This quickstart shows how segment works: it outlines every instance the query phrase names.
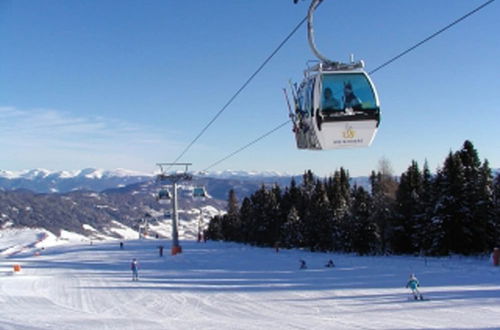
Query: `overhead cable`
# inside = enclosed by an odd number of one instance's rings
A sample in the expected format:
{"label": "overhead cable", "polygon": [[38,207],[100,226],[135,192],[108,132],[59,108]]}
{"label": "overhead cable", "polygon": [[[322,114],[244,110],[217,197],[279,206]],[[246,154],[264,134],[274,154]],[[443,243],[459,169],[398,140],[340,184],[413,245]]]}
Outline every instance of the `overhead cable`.
{"label": "overhead cable", "polygon": [[[369,72],[370,75],[378,71],[392,63],[415,49],[440,34],[462,21],[466,18],[472,15],[485,7],[496,0],[489,0],[451,23],[409,48],[380,65],[373,70]],[[251,142],[231,153],[218,161],[215,162],[202,171],[206,171],[211,168],[234,156],[235,155],[261,140],[270,135],[290,122],[292,120],[288,120],[269,131],[265,133]],[[297,26],[298,27],[303,24],[307,17]]]}
{"label": "overhead cable", "polygon": [[172,163],[176,163],[182,157],[186,154],[186,153],[206,131],[218,118],[229,106],[236,98],[250,83],[262,70],[269,62],[278,52],[285,44],[307,20],[307,16],[299,22],[296,26],[285,38],[276,48],[264,61],[258,68],[244,83],[233,95],[226,103],[216,114],[201,130],[198,134]]}
{"label": "overhead cable", "polygon": [[447,30],[457,24],[485,7],[496,0],[489,0],[478,7],[459,18],[454,21],[421,41],[385,62],[369,72],[370,75],[378,71],[388,65],[392,63],[415,49],[425,43]]}

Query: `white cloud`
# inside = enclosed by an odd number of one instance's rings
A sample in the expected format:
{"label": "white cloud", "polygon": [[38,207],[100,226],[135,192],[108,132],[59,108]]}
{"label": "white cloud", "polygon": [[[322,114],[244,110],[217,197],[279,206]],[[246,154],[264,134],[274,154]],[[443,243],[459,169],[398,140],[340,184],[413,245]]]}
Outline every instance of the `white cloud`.
{"label": "white cloud", "polygon": [[142,169],[151,169],[156,162],[164,160],[168,155],[178,152],[183,145],[169,138],[168,131],[127,122],[120,120],[101,117],[92,117],[74,116],[68,113],[50,109],[36,109],[26,110],[13,107],[0,107],[0,160],[2,168],[22,168],[49,167],[57,169],[92,167],[114,168],[119,167]]}

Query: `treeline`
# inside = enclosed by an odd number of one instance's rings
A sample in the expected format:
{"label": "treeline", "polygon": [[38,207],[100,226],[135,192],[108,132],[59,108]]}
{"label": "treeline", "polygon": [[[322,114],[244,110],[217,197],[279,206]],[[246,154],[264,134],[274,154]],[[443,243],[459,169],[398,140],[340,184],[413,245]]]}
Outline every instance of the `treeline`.
{"label": "treeline", "polygon": [[240,242],[263,246],[273,246],[307,248],[313,251],[332,251],[355,252],[359,254],[423,254],[427,255],[470,254],[487,252],[500,243],[500,174],[494,178],[487,160],[480,162],[477,151],[470,141],[465,141],[462,149],[447,156],[441,169],[433,176],[426,163],[421,170],[415,160],[398,179],[391,173],[389,162],[382,161],[379,169],[371,173],[370,179],[371,187],[370,192],[359,186],[351,186],[348,171],[342,168],[326,179],[318,179],[310,170],[303,174],[303,182],[299,185],[293,180],[283,191],[279,186],[269,187],[263,186],[239,205],[234,191],[229,192],[227,214],[212,218],[206,233],[209,239]]}

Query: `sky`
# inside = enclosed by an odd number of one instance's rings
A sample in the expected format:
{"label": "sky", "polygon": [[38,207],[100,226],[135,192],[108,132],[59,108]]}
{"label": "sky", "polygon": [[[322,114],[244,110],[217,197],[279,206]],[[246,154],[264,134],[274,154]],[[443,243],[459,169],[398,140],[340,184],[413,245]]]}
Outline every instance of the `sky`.
{"label": "sky", "polygon": [[[0,0],[0,170],[18,170],[36,168],[71,170],[90,167],[107,169],[122,168],[151,172],[157,170],[156,162],[173,162],[279,44],[306,15],[310,1],[272,0],[234,1],[176,0],[24,1]],[[421,165],[426,159],[432,172],[440,166],[449,152],[459,150],[466,139],[472,141],[482,159],[488,159],[492,168],[500,168],[500,107],[497,99],[500,95],[500,2],[497,1],[373,75],[380,97],[382,117],[378,133],[371,147],[345,150],[311,151],[297,149],[290,124],[210,170],[276,171],[298,175],[308,168],[320,175],[328,175],[341,167],[347,168],[352,176],[364,176],[377,169],[380,159],[388,159],[396,175],[402,174],[414,159]],[[341,1],[325,0],[314,16],[316,43],[321,52],[332,59],[348,61],[350,54],[365,61],[368,72],[486,1],[482,0],[359,0]],[[307,61],[315,58],[307,43],[307,32],[304,24],[180,160],[193,163],[192,170],[202,170],[286,121],[289,115],[282,90],[290,80],[300,82]]]}

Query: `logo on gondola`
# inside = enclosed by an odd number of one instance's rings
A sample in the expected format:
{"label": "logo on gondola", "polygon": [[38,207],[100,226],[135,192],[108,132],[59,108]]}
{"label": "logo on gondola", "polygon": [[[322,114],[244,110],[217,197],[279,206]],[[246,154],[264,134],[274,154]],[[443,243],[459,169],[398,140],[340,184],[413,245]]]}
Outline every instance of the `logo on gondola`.
{"label": "logo on gondola", "polygon": [[343,137],[347,139],[351,139],[355,137],[356,133],[351,126],[347,125],[346,126],[346,130],[342,132]]}

